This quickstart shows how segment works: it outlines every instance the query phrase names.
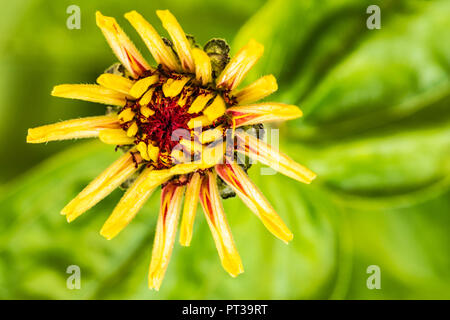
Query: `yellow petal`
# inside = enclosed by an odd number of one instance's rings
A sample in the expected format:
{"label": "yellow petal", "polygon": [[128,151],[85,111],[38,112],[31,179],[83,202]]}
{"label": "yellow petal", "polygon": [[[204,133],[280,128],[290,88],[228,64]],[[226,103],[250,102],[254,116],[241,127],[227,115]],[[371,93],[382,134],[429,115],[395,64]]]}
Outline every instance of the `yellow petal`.
{"label": "yellow petal", "polygon": [[236,147],[236,151],[264,164],[283,174],[301,182],[307,183],[309,184],[317,175],[305,167],[297,163],[287,156],[258,139],[238,129],[235,134],[238,139],[238,142]]}
{"label": "yellow petal", "polygon": [[195,65],[195,69],[196,79],[201,82],[201,84],[205,86],[206,85],[211,82],[212,82],[212,71],[211,62],[209,56],[202,50],[198,48],[193,48],[192,50],[192,54],[194,59]]}
{"label": "yellow petal", "polygon": [[100,234],[104,237],[109,240],[115,237],[119,232],[125,228],[136,215],[157,187],[169,180],[172,175],[168,170],[154,170],[150,167],[144,170],[126,192],[121,199],[101,229]]}
{"label": "yellow petal", "polygon": [[207,143],[212,142],[218,139],[223,137],[223,128],[222,126],[218,126],[218,127],[204,131],[200,134],[199,139],[200,143],[204,144]]}
{"label": "yellow petal", "polygon": [[131,108],[127,108],[123,110],[118,114],[118,117],[120,120],[124,122],[128,122],[134,119],[135,115],[135,113]]}
{"label": "yellow petal", "polygon": [[184,163],[182,164],[178,164],[168,169],[171,174],[174,175],[181,175],[190,173],[196,171],[201,168],[201,164],[197,163]]}
{"label": "yellow petal", "polygon": [[248,72],[256,63],[262,55],[264,50],[263,46],[252,39],[233,57],[219,76],[216,81],[217,87],[232,90],[236,88],[240,83]]}
{"label": "yellow petal", "polygon": [[142,106],[146,106],[151,102],[153,95],[154,91],[155,87],[151,88],[140,98],[139,103]]}
{"label": "yellow petal", "polygon": [[204,127],[208,126],[212,124],[212,121],[208,119],[205,115],[201,115],[203,116],[200,116],[190,119],[187,125],[191,129],[200,127]]}
{"label": "yellow petal", "polygon": [[140,158],[138,154],[132,155],[130,151],[117,160],[95,179],[68,204],[62,209],[61,214],[66,216],[68,222],[70,222],[95,205],[115,189],[138,169],[133,159],[140,162]]}
{"label": "yellow petal", "polygon": [[186,91],[182,93],[184,94],[179,95],[181,96],[180,97],[177,102],[180,107],[184,107],[186,104],[188,100],[191,96],[192,95],[192,91]]}
{"label": "yellow petal", "polygon": [[192,103],[187,112],[192,114],[194,113],[198,113],[203,110],[203,109],[209,101],[210,100],[213,98],[213,94],[211,93],[207,93],[197,96],[195,99]]}
{"label": "yellow petal", "polygon": [[147,91],[150,86],[158,82],[159,80],[159,76],[157,75],[154,75],[141,79],[134,83],[133,87],[130,90],[130,95],[136,98],[140,97]]}
{"label": "yellow petal", "polygon": [[150,160],[150,158],[148,154],[148,150],[146,142],[140,141],[136,147],[137,150],[139,151],[142,158],[148,161]]}
{"label": "yellow petal", "polygon": [[221,116],[225,113],[226,109],[226,105],[223,99],[220,95],[217,95],[213,101],[203,112],[204,115],[211,121],[213,121]]}
{"label": "yellow petal", "polygon": [[270,232],[280,239],[287,243],[288,241],[292,240],[293,235],[260,191],[251,181],[245,172],[235,163],[229,164],[220,164],[215,167],[217,173],[236,193],[243,201],[257,216],[263,223]]}
{"label": "yellow petal", "polygon": [[200,199],[206,219],[210,228],[222,265],[229,274],[234,277],[243,272],[243,268],[240,256],[237,250],[223,209],[218,190],[215,174],[209,171],[202,181],[200,193]]}
{"label": "yellow petal", "polygon": [[172,161],[177,164],[186,162],[185,160],[185,156],[183,150],[173,149],[170,155],[171,155]]}
{"label": "yellow petal", "polygon": [[150,51],[154,58],[157,63],[165,66],[169,69],[175,71],[182,71],[176,57],[171,48],[166,45],[160,36],[150,23],[145,20],[140,14],[135,11],[128,12],[130,13],[125,14],[125,18],[129,21],[139,34]]}
{"label": "yellow petal", "polygon": [[169,262],[175,239],[181,204],[184,186],[178,186],[171,184],[169,184],[163,188],[161,195],[161,200],[160,211],[158,219],[152,253],[151,263],[149,269],[149,288],[153,288],[159,290],[161,284]]}
{"label": "yellow petal", "polygon": [[156,162],[158,158],[159,152],[160,151],[159,148],[150,144],[148,146],[148,153],[149,157],[151,160]]}
{"label": "yellow petal", "polygon": [[97,25],[100,29],[117,57],[134,78],[138,78],[144,72],[151,69],[149,65],[123,31],[114,18],[103,16],[98,10],[96,13],[96,19]]}
{"label": "yellow petal", "polygon": [[164,93],[165,97],[174,97],[181,93],[182,90],[185,85],[190,79],[189,77],[183,77],[180,79],[169,79],[164,83],[162,88]]}
{"label": "yellow petal", "polygon": [[126,102],[127,95],[123,94],[111,89],[109,89],[99,85],[87,84],[65,84],[61,85],[58,85],[53,88],[52,95],[53,96],[65,98],[81,100],[104,104],[111,105],[120,106],[124,106]]}
{"label": "yellow petal", "polygon": [[194,173],[190,179],[186,189],[182,218],[180,230],[180,244],[184,246],[189,246],[192,238],[193,229],[196,211],[198,204],[199,194],[201,183],[201,177],[199,173]]}
{"label": "yellow petal", "polygon": [[130,137],[134,137],[138,131],[138,127],[136,123],[137,122],[133,122],[129,128],[127,130],[127,136]]}
{"label": "yellow petal", "polygon": [[174,16],[167,10],[157,10],[156,12],[163,24],[163,26],[168,32],[173,41],[175,50],[177,53],[181,63],[182,69],[186,72],[192,73],[195,72],[195,68],[194,59],[193,60],[190,44],[186,37],[185,33]]}
{"label": "yellow petal", "polygon": [[225,148],[226,144],[222,141],[212,146],[204,146],[202,150],[201,161],[201,167],[202,169],[206,169],[216,165],[220,163],[224,163]]}
{"label": "yellow petal", "polygon": [[236,99],[239,104],[244,104],[254,102],[262,99],[276,91],[277,91],[278,87],[276,79],[273,75],[267,75],[260,78],[251,84],[240,90],[232,94]]}
{"label": "yellow petal", "polygon": [[126,94],[128,95],[130,90],[133,85],[133,81],[127,78],[114,74],[107,73],[100,75],[97,79],[97,83],[102,86],[106,88],[114,90],[121,93]]}
{"label": "yellow petal", "polygon": [[69,120],[49,125],[28,129],[27,143],[40,143],[52,141],[72,139],[82,138],[97,137],[102,130],[107,129],[113,129],[120,128],[119,120],[115,114],[110,116],[100,116]]}
{"label": "yellow petal", "polygon": [[122,129],[104,129],[99,132],[99,138],[102,142],[106,144],[119,145],[127,145],[134,144],[134,138],[131,138],[127,136],[125,131]]}
{"label": "yellow petal", "polygon": [[146,117],[148,118],[156,113],[154,112],[156,111],[154,111],[148,107],[146,106],[142,106],[140,109],[141,114]]}
{"label": "yellow petal", "polygon": [[196,141],[192,139],[184,139],[184,138],[179,141],[179,144],[183,146],[191,153],[202,152],[202,145]]}
{"label": "yellow petal", "polygon": [[294,119],[302,116],[302,112],[296,105],[285,105],[287,104],[268,102],[270,103],[265,103],[243,106],[232,107],[227,109],[227,113],[231,115],[236,127],[256,124],[261,123],[267,123]]}

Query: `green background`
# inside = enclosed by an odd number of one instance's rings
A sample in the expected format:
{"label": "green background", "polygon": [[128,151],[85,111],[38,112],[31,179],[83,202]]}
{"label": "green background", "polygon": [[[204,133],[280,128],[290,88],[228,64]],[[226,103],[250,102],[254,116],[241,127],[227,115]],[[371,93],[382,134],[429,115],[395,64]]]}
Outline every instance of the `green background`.
{"label": "green background", "polygon": [[[289,299],[450,299],[450,34],[450,1],[277,0],[227,1],[176,0],[164,1],[72,1],[16,0],[3,3],[0,15],[0,135],[0,298],[5,299]],[[203,44],[212,37],[227,38],[234,53],[252,37],[265,44],[265,55],[249,75],[248,81],[272,72],[278,79],[279,90],[270,100],[300,105],[305,114],[304,118],[281,125],[281,149],[319,174],[315,182],[308,187],[281,175],[260,176],[258,166],[249,173],[294,233],[294,240],[287,246],[269,234],[257,218],[236,198],[225,201],[224,205],[246,271],[234,280],[222,269],[203,214],[199,208],[191,248],[181,248],[177,242],[160,292],[147,290],[147,274],[159,204],[159,192],[154,195],[129,226],[114,240],[108,241],[99,236],[99,230],[123,192],[118,190],[69,226],[59,212],[61,208],[118,156],[111,148],[94,141],[72,141],[35,145],[25,144],[27,128],[77,117],[103,114],[104,106],[50,97],[51,87],[61,83],[90,83],[116,60],[95,23],[95,10],[114,16],[150,61],[150,55],[122,14],[137,9],[164,35],[154,10],[166,8],[175,14],[185,30]],[[81,7],[81,30],[68,30],[66,9],[71,3]],[[381,30],[368,30],[366,7],[377,3],[381,9]],[[70,264],[81,267],[81,290],[68,290],[66,269]],[[379,265],[381,272],[381,290],[369,290],[366,285],[369,265]]]}

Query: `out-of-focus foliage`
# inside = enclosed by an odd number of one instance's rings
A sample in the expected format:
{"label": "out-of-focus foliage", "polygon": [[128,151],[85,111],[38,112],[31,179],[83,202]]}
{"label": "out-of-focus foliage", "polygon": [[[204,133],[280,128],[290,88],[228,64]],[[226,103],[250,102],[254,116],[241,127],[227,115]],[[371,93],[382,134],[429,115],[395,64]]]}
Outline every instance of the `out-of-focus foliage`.
{"label": "out-of-focus foliage", "polygon": [[[201,299],[287,299],[310,298],[354,299],[381,298],[450,298],[450,109],[450,3],[446,1],[277,0],[261,1],[134,1],[77,1],[82,11],[82,30],[68,30],[65,25],[67,1],[22,1],[8,2],[1,14],[0,59],[3,68],[0,93],[0,127],[2,152],[0,178],[4,183],[0,190],[0,298]],[[233,280],[222,270],[203,214],[199,208],[191,248],[182,248],[177,243],[160,293],[147,290],[146,279],[159,203],[159,193],[155,194],[131,224],[114,240],[106,241],[97,233],[123,192],[118,190],[70,225],[58,213],[86,184],[118,156],[112,149],[97,142],[70,142],[33,145],[25,145],[26,128],[69,118],[102,113],[104,108],[98,105],[49,97],[52,85],[60,83],[93,82],[100,72],[115,61],[94,20],[94,10],[118,17],[119,22],[143,52],[147,52],[133,30],[121,16],[133,8],[144,14],[159,31],[163,31],[154,12],[158,8],[168,8],[177,16],[185,29],[203,43],[212,37],[223,37],[233,44],[234,52],[253,37],[265,44],[265,54],[247,81],[272,72],[279,80],[279,92],[270,99],[299,105],[305,112],[304,118],[281,125],[281,149],[319,174],[313,184],[305,186],[280,175],[261,176],[257,165],[249,173],[296,235],[288,247],[271,236],[253,214],[236,198],[224,202],[236,242],[244,263],[245,273]],[[70,265],[81,266],[82,290],[67,290],[65,269]],[[381,9],[381,30],[366,29],[366,7],[377,3]],[[381,270],[381,290],[369,290],[366,286],[368,265],[378,265]]]}

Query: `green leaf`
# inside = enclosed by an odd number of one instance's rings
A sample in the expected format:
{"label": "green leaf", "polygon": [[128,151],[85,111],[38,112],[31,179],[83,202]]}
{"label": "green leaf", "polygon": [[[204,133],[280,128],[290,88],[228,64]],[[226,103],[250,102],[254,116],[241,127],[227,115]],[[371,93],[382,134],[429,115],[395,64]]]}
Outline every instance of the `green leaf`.
{"label": "green leaf", "polygon": [[[321,183],[336,192],[368,197],[393,196],[408,193],[413,193],[418,190],[429,187],[444,181],[441,189],[448,185],[447,179],[450,175],[450,122],[446,126],[374,136],[369,136],[342,142],[322,148],[305,149],[298,160],[305,163],[318,174],[317,183]],[[297,148],[292,144],[290,150],[294,153]],[[416,200],[420,199],[415,195]]]}
{"label": "green leaf", "polygon": [[[450,11],[450,4],[444,0],[417,4],[408,11],[393,15],[388,21],[383,20],[381,30],[372,31],[358,46],[355,50],[347,55],[345,59],[333,67],[322,81],[300,102],[306,115],[298,132],[299,137],[312,140],[336,139],[349,136],[372,129],[378,132],[381,125],[408,117],[423,109],[427,109],[431,113],[435,113],[434,104],[447,104],[450,96],[450,47],[446,31],[450,26],[447,18]],[[290,96],[295,100],[297,84],[293,86]],[[448,109],[445,114],[448,119]]]}

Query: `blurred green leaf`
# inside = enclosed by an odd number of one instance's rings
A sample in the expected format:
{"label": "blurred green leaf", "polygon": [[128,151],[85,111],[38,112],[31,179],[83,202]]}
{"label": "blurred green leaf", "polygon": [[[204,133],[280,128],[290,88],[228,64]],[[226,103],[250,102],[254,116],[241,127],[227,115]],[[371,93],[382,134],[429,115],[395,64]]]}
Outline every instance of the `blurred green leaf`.
{"label": "blurred green leaf", "polygon": [[308,123],[307,127],[316,126],[315,128],[305,133],[319,139],[323,136],[337,138],[344,133],[348,134],[374,128],[392,120],[406,117],[443,99],[450,96],[450,59],[450,47],[446,30],[450,27],[448,17],[450,6],[447,1],[436,1],[417,5],[408,12],[398,14],[383,24],[381,30],[374,32],[341,62],[334,67],[317,87],[301,102],[306,114],[305,119]]}
{"label": "blurred green leaf", "polygon": [[[299,152],[298,146],[290,144],[290,153],[300,162],[304,162],[319,175],[316,182],[324,184],[332,190],[343,193],[369,197],[392,196],[409,193],[443,182],[441,189],[445,189],[448,184],[447,179],[450,175],[450,122],[444,126],[411,131],[407,131],[357,138],[337,143],[325,148],[321,147],[313,147]],[[414,199],[419,200],[416,193]]]}

